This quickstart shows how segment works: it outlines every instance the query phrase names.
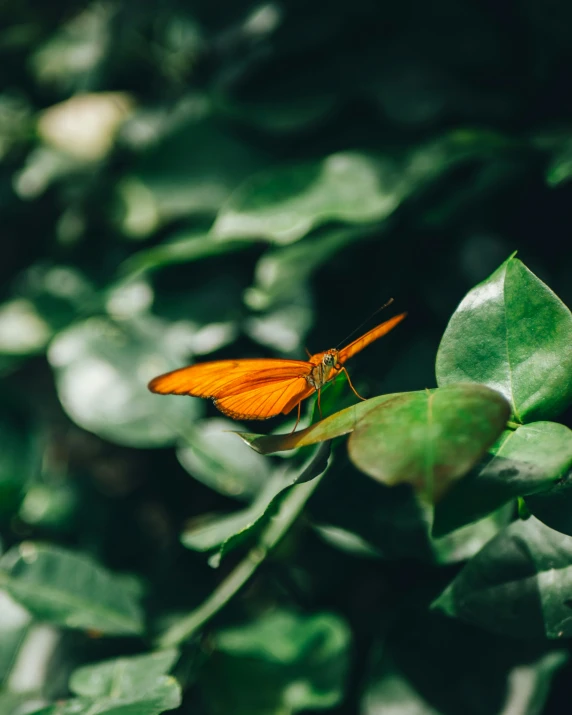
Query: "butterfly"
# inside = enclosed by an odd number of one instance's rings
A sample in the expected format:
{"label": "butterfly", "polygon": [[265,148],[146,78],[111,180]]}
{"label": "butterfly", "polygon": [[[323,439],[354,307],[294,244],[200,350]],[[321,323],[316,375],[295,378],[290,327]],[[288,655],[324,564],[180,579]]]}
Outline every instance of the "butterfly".
{"label": "butterfly", "polygon": [[187,395],[213,399],[214,405],[224,414],[234,419],[263,420],[281,414],[288,414],[294,407],[298,406],[298,425],[302,401],[317,391],[319,407],[321,388],[340,373],[344,373],[353,392],[361,400],[365,399],[358,394],[351,382],[345,366],[346,361],[371,343],[389,332],[406,317],[406,313],[402,313],[375,327],[342,349],[332,349],[311,355],[307,361],[285,359],[261,358],[211,361],[177,369],[154,378],[147,386],[153,393]]}

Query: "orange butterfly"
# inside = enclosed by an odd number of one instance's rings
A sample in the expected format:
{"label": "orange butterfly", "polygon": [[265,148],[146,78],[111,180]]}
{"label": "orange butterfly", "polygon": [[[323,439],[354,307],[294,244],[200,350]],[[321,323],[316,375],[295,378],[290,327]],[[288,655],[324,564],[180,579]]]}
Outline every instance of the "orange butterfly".
{"label": "orange butterfly", "polygon": [[363,399],[355,390],[344,365],[347,360],[371,343],[386,334],[405,318],[406,313],[402,313],[382,323],[340,350],[332,349],[309,356],[309,361],[282,359],[253,359],[223,360],[201,363],[172,371],[154,378],[148,385],[150,391],[161,394],[179,394],[213,399],[214,404],[220,411],[234,419],[262,420],[281,414],[287,414],[298,405],[298,422],[300,418],[301,401],[318,390],[318,405],[321,388],[341,372],[345,373],[351,388],[358,398]]}

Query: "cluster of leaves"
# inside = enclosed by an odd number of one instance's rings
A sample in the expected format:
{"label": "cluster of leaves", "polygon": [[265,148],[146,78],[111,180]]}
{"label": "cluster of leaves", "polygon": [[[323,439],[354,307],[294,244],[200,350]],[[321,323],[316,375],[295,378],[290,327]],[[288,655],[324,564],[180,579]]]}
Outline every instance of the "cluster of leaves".
{"label": "cluster of leaves", "polygon": [[[567,4],[500,6],[445,0],[408,6],[363,0],[302,2],[74,3],[58,0],[45,4],[5,3],[0,6],[0,201],[4,241],[0,288],[0,709],[6,715],[158,715],[165,711],[210,715],[288,715],[299,711],[527,714],[563,712],[558,690],[570,675],[572,528],[572,375],[571,254],[558,238],[568,234],[572,133],[560,84],[572,59],[567,30],[572,14]],[[390,295],[410,317],[391,334],[351,361],[352,380],[370,399],[358,405],[343,378],[323,391],[321,420],[311,399],[297,433],[291,418],[257,427],[230,422],[205,401],[149,394],[148,379],[197,359],[277,355],[294,358],[333,346]]]}

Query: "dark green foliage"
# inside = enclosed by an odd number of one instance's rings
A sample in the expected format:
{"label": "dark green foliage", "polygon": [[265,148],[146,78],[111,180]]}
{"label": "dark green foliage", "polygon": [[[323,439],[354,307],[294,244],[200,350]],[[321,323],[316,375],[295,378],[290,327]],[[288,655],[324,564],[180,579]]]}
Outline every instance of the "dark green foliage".
{"label": "dark green foliage", "polygon": [[[572,579],[572,253],[570,249],[572,150],[569,92],[571,8],[568,3],[374,2],[87,2],[0,2],[0,215],[3,239],[0,266],[0,713],[4,715],[157,715],[169,711],[192,715],[394,714],[555,715],[569,710]],[[337,345],[391,296],[395,304],[360,330],[404,310],[408,320],[347,363],[354,385],[368,400],[358,402],[343,376],[322,391],[320,414],[314,397],[304,403],[297,433],[294,412],[266,423],[239,424],[222,416],[207,400],[150,394],[145,385],[153,376],[197,360],[274,356],[297,359]]]}

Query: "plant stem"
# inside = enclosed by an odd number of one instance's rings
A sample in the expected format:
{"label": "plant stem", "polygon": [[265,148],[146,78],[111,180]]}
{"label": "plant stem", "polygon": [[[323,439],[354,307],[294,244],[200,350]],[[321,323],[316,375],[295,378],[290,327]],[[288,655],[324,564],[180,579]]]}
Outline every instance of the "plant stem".
{"label": "plant stem", "polygon": [[[301,474],[298,481],[286,494],[279,510],[262,532],[257,543],[201,605],[174,624],[158,639],[158,646],[162,648],[176,646],[189,639],[225,606],[238,591],[242,588],[296,520],[324,475],[330,450],[330,441],[321,445],[308,467]],[[306,481],[313,472],[317,476]]]}

